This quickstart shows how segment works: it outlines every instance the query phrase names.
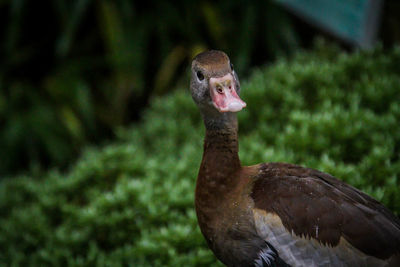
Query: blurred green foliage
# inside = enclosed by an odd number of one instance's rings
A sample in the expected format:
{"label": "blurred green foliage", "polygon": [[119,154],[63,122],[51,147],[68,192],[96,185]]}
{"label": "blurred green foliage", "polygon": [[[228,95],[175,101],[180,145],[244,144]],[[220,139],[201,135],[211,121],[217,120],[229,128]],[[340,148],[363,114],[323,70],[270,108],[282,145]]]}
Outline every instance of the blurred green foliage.
{"label": "blurred green foliage", "polygon": [[287,53],[297,47],[297,38],[287,14],[271,1],[180,1],[169,2],[165,1],[97,0],[66,0],[44,1],[6,0],[0,2],[0,118],[0,175],[15,173],[28,170],[39,175],[44,167],[65,167],[88,142],[95,143],[114,135],[114,129],[139,118],[142,110],[153,96],[164,94],[179,84],[187,84],[186,70],[193,56],[204,49],[217,48],[228,52],[236,62],[236,66],[245,69],[251,65],[263,63],[268,59]]}
{"label": "blurred green foliage", "polygon": [[[175,91],[166,96],[156,97],[144,114],[143,121],[128,129],[121,129],[115,142],[103,147],[86,150],[81,159],[67,173],[49,172],[40,179],[21,177],[0,181],[0,265],[29,266],[49,265],[96,266],[221,266],[207,248],[198,228],[193,203],[195,181],[200,163],[204,130],[198,111],[186,89]],[[299,53],[291,60],[282,59],[272,66],[254,71],[250,79],[242,82],[242,97],[248,104],[247,108],[239,113],[240,133],[240,157],[245,165],[269,161],[283,161],[301,164],[328,172],[363,190],[385,204],[398,215],[400,210],[400,48],[385,52],[380,49],[368,52],[359,52],[349,55],[331,47],[318,46],[314,52]]]}

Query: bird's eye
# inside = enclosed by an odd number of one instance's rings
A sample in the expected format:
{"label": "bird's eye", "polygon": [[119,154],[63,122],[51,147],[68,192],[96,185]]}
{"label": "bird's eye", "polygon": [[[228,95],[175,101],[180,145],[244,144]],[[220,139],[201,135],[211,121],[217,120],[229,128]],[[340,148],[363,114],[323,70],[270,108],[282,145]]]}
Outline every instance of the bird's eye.
{"label": "bird's eye", "polygon": [[197,77],[201,82],[204,78],[204,76],[201,71],[198,71],[197,73]]}
{"label": "bird's eye", "polygon": [[218,84],[216,87],[217,92],[221,94],[223,93],[223,89],[221,85]]}
{"label": "bird's eye", "polygon": [[234,69],[233,64],[231,62],[230,65],[231,71],[235,70]]}

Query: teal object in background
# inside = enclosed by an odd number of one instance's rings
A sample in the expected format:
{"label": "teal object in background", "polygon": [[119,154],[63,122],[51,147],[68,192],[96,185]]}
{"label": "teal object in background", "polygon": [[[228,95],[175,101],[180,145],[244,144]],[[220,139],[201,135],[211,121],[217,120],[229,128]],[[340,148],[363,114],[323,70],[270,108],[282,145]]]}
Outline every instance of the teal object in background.
{"label": "teal object in background", "polygon": [[376,40],[377,32],[379,28],[380,15],[382,6],[382,0],[276,0],[281,4],[300,17],[314,25],[323,29],[331,33],[337,37],[349,43],[360,47],[367,48],[372,46]]}

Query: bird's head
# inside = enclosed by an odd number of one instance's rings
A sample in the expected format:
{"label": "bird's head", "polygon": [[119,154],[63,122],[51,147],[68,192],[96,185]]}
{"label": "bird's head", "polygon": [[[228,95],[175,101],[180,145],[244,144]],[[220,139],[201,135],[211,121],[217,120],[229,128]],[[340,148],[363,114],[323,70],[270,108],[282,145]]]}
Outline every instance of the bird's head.
{"label": "bird's head", "polygon": [[211,113],[237,112],[246,106],[246,103],[240,99],[239,95],[240,89],[240,85],[239,80],[235,72],[228,56],[224,52],[220,51],[210,50],[198,54],[193,60],[191,70],[191,82],[190,84],[192,97],[199,107],[202,112]]}

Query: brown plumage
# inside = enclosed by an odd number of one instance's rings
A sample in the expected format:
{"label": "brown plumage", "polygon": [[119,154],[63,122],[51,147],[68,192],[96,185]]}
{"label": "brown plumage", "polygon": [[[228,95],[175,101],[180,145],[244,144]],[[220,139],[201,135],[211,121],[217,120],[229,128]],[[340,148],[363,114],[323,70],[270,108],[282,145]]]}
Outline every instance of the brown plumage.
{"label": "brown plumage", "polygon": [[245,167],[241,165],[238,153],[237,119],[235,113],[247,105],[239,97],[240,87],[239,80],[226,54],[219,51],[208,51],[198,55],[192,62],[191,94],[202,114],[206,129],[203,157],[196,185],[195,204],[200,228],[209,246],[219,259],[229,266],[400,266],[400,220],[381,204],[369,196],[328,174],[315,170],[285,163],[269,163]]}
{"label": "brown plumage", "polygon": [[[290,164],[280,163],[269,163],[260,166],[258,178],[254,184],[251,196],[255,203],[255,207],[278,215],[283,221],[285,228],[293,230],[295,234],[311,237],[326,245],[337,246],[342,236],[354,246],[363,252],[381,259],[386,259],[399,250],[400,244],[399,234],[400,224],[398,219],[382,205],[371,197],[328,174],[319,171]],[[309,223],[319,221],[320,229],[317,237],[315,228]],[[265,194],[264,188],[274,188]]]}

